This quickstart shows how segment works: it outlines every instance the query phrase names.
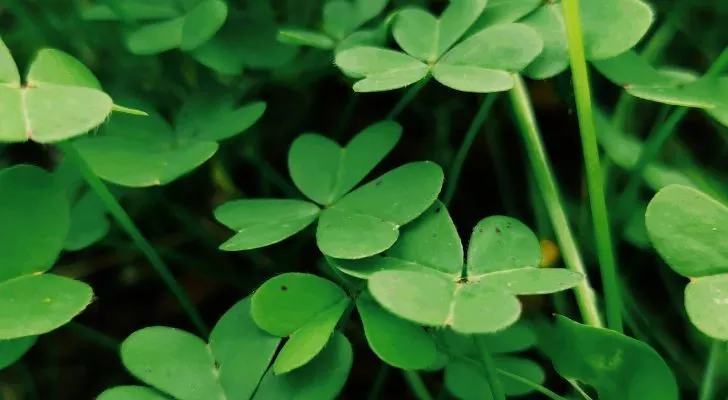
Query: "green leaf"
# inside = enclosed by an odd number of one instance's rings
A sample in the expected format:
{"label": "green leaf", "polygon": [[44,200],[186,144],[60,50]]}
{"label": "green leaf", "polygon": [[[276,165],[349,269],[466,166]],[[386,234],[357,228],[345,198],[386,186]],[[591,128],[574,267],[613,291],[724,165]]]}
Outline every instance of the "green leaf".
{"label": "green leaf", "polygon": [[379,15],[386,7],[390,0],[354,0],[354,5],[356,12],[357,17],[357,21],[359,26],[364,23]]}
{"label": "green leaf", "polygon": [[139,55],[151,55],[160,53],[171,50],[178,47],[181,43],[185,20],[183,16],[168,20],[144,25],[131,31],[126,34],[125,41],[128,50],[134,54]]}
{"label": "green leaf", "polygon": [[266,103],[259,101],[253,102],[237,107],[234,98],[228,93],[216,93],[205,91],[200,91],[188,99],[182,106],[176,119],[176,132],[179,141],[211,141],[218,142],[229,138],[247,130],[261,118],[266,109]]}
{"label": "green leaf", "polygon": [[8,48],[2,40],[0,40],[0,84],[17,87],[20,86],[21,77],[14,60]]}
{"label": "green leaf", "polygon": [[119,386],[112,388],[106,390],[95,399],[100,400],[128,400],[132,399],[137,400],[168,400],[170,398],[152,389],[141,386],[129,386]]}
{"label": "green leaf", "polygon": [[610,330],[591,327],[580,324],[558,315],[553,325],[538,336],[543,340],[542,346],[560,375],[586,383],[595,387],[601,400],[678,400],[678,387],[672,372],[656,351],[642,342]]}
{"label": "green leaf", "polygon": [[216,151],[218,147],[217,143],[210,141],[199,141],[180,143],[170,125],[158,114],[151,112],[149,116],[143,117],[122,114],[114,117],[105,127],[101,133],[74,141],[74,146],[97,176],[116,184],[131,187],[144,187],[167,184],[190,172],[210,158]]}
{"label": "green leaf", "polygon": [[[174,0],[159,0],[152,2],[145,0],[113,0],[108,2],[94,4],[83,10],[82,15],[84,20],[99,21],[116,21],[126,19],[137,21],[165,19],[179,16],[179,11],[176,6]],[[107,4],[113,2],[113,6]]]}
{"label": "green leaf", "polygon": [[443,172],[439,166],[430,162],[415,162],[404,165],[381,176],[345,196],[333,205],[322,212],[316,234],[318,247],[324,254],[334,258],[351,259],[360,259],[380,253],[393,245],[399,235],[399,228],[413,220],[427,210],[436,200],[444,179]]}
{"label": "green leaf", "polygon": [[[542,385],[545,381],[545,373],[541,366],[534,361],[518,357],[498,356],[494,358],[494,362],[497,368],[521,377],[537,385]],[[532,385],[528,385],[504,375],[499,375],[505,392],[510,396],[521,396],[535,391]]]}
{"label": "green leaf", "polygon": [[337,332],[322,351],[308,365],[283,375],[275,375],[271,368],[261,382],[253,400],[279,400],[284,399],[307,400],[334,400],[343,388],[347,380],[353,361],[353,351],[350,343],[342,334]]}
{"label": "green leaf", "polygon": [[533,295],[553,293],[569,289],[579,284],[583,279],[583,275],[566,269],[560,268],[553,269],[549,268],[527,267],[511,270],[503,270],[495,272],[487,273],[480,278],[470,277],[468,278],[474,281],[476,280],[484,285],[504,290],[515,295]]}
{"label": "green leaf", "polygon": [[479,93],[486,93],[504,91],[508,90],[513,87],[513,80],[510,74],[505,71],[491,69],[487,69],[475,66],[451,65],[443,63],[438,63],[432,70],[433,75],[437,81],[446,86],[459,91]]}
{"label": "green leaf", "polygon": [[248,250],[262,247],[282,241],[307,227],[318,217],[320,211],[319,207],[312,203],[298,200],[278,199],[245,199],[227,202],[215,210],[215,218],[229,228],[238,232],[219,247],[223,250],[230,251]]}
{"label": "green leaf", "polygon": [[655,249],[671,268],[681,275],[689,277],[701,277],[728,272],[728,207],[696,189],[678,185],[671,185],[659,191],[649,203],[645,217],[647,231]]}
{"label": "green leaf", "polygon": [[382,121],[373,124],[363,130],[356,136],[343,148],[331,140],[320,135],[306,134],[299,136],[293,143],[289,151],[288,160],[288,167],[294,183],[305,195],[320,204],[329,205],[335,202],[352,189],[371,172],[374,168],[394,147],[400,138],[402,129],[400,125],[392,121]]}
{"label": "green leaf", "polygon": [[616,0],[604,1],[590,0],[582,2],[581,11],[581,22],[584,38],[584,48],[587,58],[591,60],[606,59],[616,56],[634,47],[648,31],[654,19],[654,13],[649,5],[640,0]]}
{"label": "green leaf", "polygon": [[35,343],[37,339],[37,336],[28,336],[9,340],[0,340],[0,371],[10,366],[20,359]]}
{"label": "green leaf", "polygon": [[204,0],[191,10],[187,14],[184,19],[184,24],[181,37],[180,48],[185,51],[193,50],[211,39],[224,23],[227,17],[228,10],[226,2],[219,0]]}
{"label": "green leaf", "polygon": [[721,274],[717,275],[697,278],[688,284],[685,290],[685,304],[687,312],[691,322],[702,332],[710,337],[719,340],[728,340],[728,274]]}
{"label": "green leaf", "polygon": [[541,263],[541,249],[538,238],[525,224],[513,218],[502,216],[491,216],[480,221],[473,229],[467,254],[468,276],[476,276],[493,272],[528,267],[538,267]]}
{"label": "green leaf", "polygon": [[357,18],[356,11],[353,4],[347,0],[328,0],[324,6],[323,11],[323,28],[324,32],[335,39],[340,40],[355,30],[357,26]]}
{"label": "green leaf", "polygon": [[[724,126],[728,127],[728,101],[716,103],[715,107],[710,109],[705,110],[707,113]],[[718,89],[723,95],[725,98],[725,94],[728,93],[728,75],[717,80]]]}
{"label": "green leaf", "polygon": [[260,329],[252,319],[251,308],[251,297],[248,296],[235,304],[222,316],[215,326],[210,336],[209,347],[213,355],[221,367],[218,371],[220,382],[228,399],[250,399],[263,376],[268,368],[280,342],[279,338],[269,335]]}
{"label": "green leaf", "polygon": [[35,86],[49,83],[67,86],[73,86],[84,87],[101,90],[101,85],[97,79],[90,70],[79,61],[66,53],[53,49],[42,49],[37,54],[28,71],[27,79],[28,83]]}
{"label": "green leaf", "polygon": [[0,171],[0,220],[2,224],[0,232],[0,282],[26,275],[45,272],[51,267],[61,252],[70,224],[70,208],[63,185],[49,173],[35,166],[19,165]]}
{"label": "green leaf", "polygon": [[284,43],[296,45],[301,45],[313,47],[325,50],[329,50],[334,48],[335,44],[334,40],[330,37],[322,33],[300,29],[288,28],[284,29],[281,29],[278,34],[278,40]]}
{"label": "green leaf", "polygon": [[640,98],[665,104],[688,107],[711,109],[717,107],[724,107],[728,106],[728,101],[725,100],[725,93],[722,86],[717,78],[708,78],[706,79],[700,79],[696,81],[668,87],[657,87],[637,86],[628,88],[628,92],[632,95]]}
{"label": "green leaf", "polygon": [[425,78],[429,71],[429,67],[420,61],[406,54],[392,50],[368,46],[362,46],[338,52],[335,58],[335,62],[339,68],[355,76],[364,78],[354,84],[354,91],[359,92],[371,92],[393,90],[408,86]]}
{"label": "green leaf", "polygon": [[88,192],[81,197],[72,207],[70,217],[71,221],[69,229],[63,245],[65,250],[70,251],[77,251],[85,248],[105,237],[110,228],[110,223],[106,215],[106,209],[104,205],[96,194],[92,192]]}
{"label": "green leaf", "polygon": [[488,0],[487,5],[484,11],[470,28],[467,36],[476,33],[489,26],[504,23],[510,23],[515,22],[527,15],[544,3],[542,0]]}
{"label": "green leaf", "polygon": [[401,270],[425,271],[432,269],[442,272],[455,278],[459,278],[463,265],[463,248],[455,226],[442,202],[436,201],[425,213],[403,228],[400,236],[394,245],[384,254],[360,260],[334,260],[335,265],[344,272],[357,278],[366,279],[378,271],[395,269]]}
{"label": "green leaf", "polygon": [[437,351],[432,337],[420,327],[402,319],[384,310],[368,297],[360,296],[357,302],[357,309],[361,317],[367,342],[376,355],[385,362],[397,368],[408,370],[423,369],[429,367],[436,361]]}
{"label": "green leaf", "polygon": [[0,340],[41,334],[49,332],[67,323],[86,308],[92,299],[92,289],[84,283],[70,279],[49,274],[24,276],[5,281],[0,283]]}
{"label": "green leaf", "polygon": [[[447,365],[445,369],[445,384],[449,392],[459,399],[470,400],[491,399],[491,388],[481,364],[469,359],[455,361]],[[515,357],[501,357],[493,357],[496,368],[512,373],[539,385],[545,381],[545,373],[539,365],[532,361]],[[532,392],[533,388],[503,375],[498,375],[505,393],[510,396],[521,396]]]}
{"label": "green leaf", "polygon": [[[485,8],[486,0],[452,0],[448,6],[437,21],[436,35],[434,38],[435,57],[429,61],[435,61],[453,46],[465,33],[478,18]],[[403,25],[407,23],[404,20]],[[416,34],[418,32],[411,32]]]}
{"label": "green leaf", "polygon": [[440,21],[427,11],[418,7],[408,7],[397,12],[395,21],[392,29],[392,33],[397,43],[407,54],[426,62],[435,62],[439,57],[439,39]]}
{"label": "green leaf", "polygon": [[177,399],[202,399],[225,398],[225,394],[218,380],[218,373],[214,366],[215,361],[206,343],[197,337],[187,332],[172,328],[157,326],[136,331],[123,342],[121,348],[121,357],[124,364],[129,371],[140,380],[159,389]]}
{"label": "green leaf", "polygon": [[662,74],[648,63],[644,58],[635,51],[627,51],[617,56],[602,60],[593,61],[592,64],[600,73],[612,82],[616,84],[627,88],[635,86],[662,87],[667,87],[674,86],[680,82],[669,76]]}
{"label": "green leaf", "polygon": [[531,348],[537,344],[537,336],[531,325],[522,320],[517,323],[502,331],[488,334],[482,335],[480,340],[482,340],[487,344],[487,348],[494,354],[501,354],[519,352],[527,350]]}
{"label": "green leaf", "polygon": [[560,4],[546,4],[522,20],[522,23],[532,28],[539,34],[543,41],[543,49],[536,59],[525,68],[524,74],[535,79],[546,79],[554,76],[562,72],[568,68],[569,62],[566,33],[566,29]]}

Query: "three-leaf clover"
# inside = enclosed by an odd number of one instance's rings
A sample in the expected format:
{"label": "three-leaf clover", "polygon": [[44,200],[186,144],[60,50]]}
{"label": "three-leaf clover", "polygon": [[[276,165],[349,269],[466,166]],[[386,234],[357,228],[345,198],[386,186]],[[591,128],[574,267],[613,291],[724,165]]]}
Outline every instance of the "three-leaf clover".
{"label": "three-leaf clover", "polygon": [[0,39],[0,121],[0,142],[20,142],[30,140],[41,143],[47,143],[60,141],[83,134],[101,124],[112,111],[113,103],[111,98],[102,91],[95,77],[77,60],[68,55],[57,50],[45,49],[40,51],[30,65],[24,84],[21,80],[19,72],[10,52],[4,43]]}
{"label": "three-leaf clover", "polygon": [[674,374],[656,351],[643,342],[610,330],[582,325],[562,316],[557,316],[553,324],[545,329],[539,331],[539,347],[548,355],[559,375],[592,385],[597,391],[601,400],[677,400],[679,396],[678,387]]}
{"label": "three-leaf clover", "polygon": [[436,200],[444,179],[442,169],[432,162],[413,162],[395,169],[352,191],[389,152],[401,137],[401,127],[393,121],[383,121],[369,126],[355,137],[343,148],[328,138],[315,134],[303,134],[296,139],[290,149],[288,159],[289,172],[298,190],[318,204],[302,200],[284,199],[247,199],[231,201],[216,209],[215,218],[238,233],[221,245],[222,250],[248,250],[279,242],[300,231],[318,219],[316,238],[319,249],[328,256],[345,259],[357,259],[375,255],[391,247],[399,237],[399,229],[423,213]]}
{"label": "three-leaf clover", "polygon": [[728,207],[694,188],[678,185],[671,185],[660,190],[650,202],[645,215],[646,228],[653,245],[662,258],[675,272],[691,279],[685,290],[685,304],[690,321],[701,331],[711,337],[721,340],[728,340],[728,234],[725,230],[728,225]]}
{"label": "three-leaf clover", "polygon": [[225,398],[229,399],[254,400],[295,398],[310,400],[334,399],[346,382],[353,360],[352,347],[343,335],[335,335],[329,343],[308,366],[284,375],[274,374],[269,365],[275,356],[280,340],[260,330],[253,321],[251,315],[251,298],[247,297],[237,303],[222,316],[212,331],[209,343],[185,331],[162,326],[148,327],[133,333],[121,345],[122,362],[133,375],[156,390],[140,386],[124,386],[108,389],[97,398],[101,400],[143,399],[158,400],[200,400]]}
{"label": "three-leaf clover", "polygon": [[578,284],[582,278],[580,274],[564,269],[539,268],[541,257],[539,241],[529,228],[517,220],[502,216],[494,216],[483,219],[474,228],[468,250],[466,266],[463,261],[463,248],[454,225],[444,205],[438,201],[425,214],[406,227],[397,243],[384,254],[359,261],[337,260],[337,265],[346,273],[368,280],[368,287],[374,299],[387,310],[403,318],[425,326],[443,327],[448,326],[460,333],[486,333],[499,331],[517,322],[521,312],[521,305],[516,295],[552,293],[570,288]]}
{"label": "three-leaf clover", "polygon": [[84,283],[64,277],[47,273],[63,249],[70,223],[70,209],[65,189],[53,175],[33,166],[19,165],[0,171],[0,196],[3,206],[0,210],[0,219],[3,223],[0,233],[0,328],[0,340],[43,334],[64,325],[85,309],[91,301],[92,289]]}
{"label": "three-leaf clover", "polygon": [[248,129],[261,117],[265,109],[265,103],[257,101],[238,107],[230,95],[201,92],[192,97],[185,103],[177,116],[175,130],[161,116],[153,112],[143,118],[126,115],[115,116],[98,134],[75,140],[73,145],[95,173],[101,178],[120,185],[132,187],[142,187],[167,184],[194,169],[210,158],[218,149],[217,141],[222,141]]}

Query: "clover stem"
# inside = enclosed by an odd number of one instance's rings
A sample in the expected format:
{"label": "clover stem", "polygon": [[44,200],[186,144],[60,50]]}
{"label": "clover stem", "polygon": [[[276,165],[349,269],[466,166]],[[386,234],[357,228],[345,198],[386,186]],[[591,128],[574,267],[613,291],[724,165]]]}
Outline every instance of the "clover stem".
{"label": "clover stem", "polygon": [[416,96],[429,81],[433,76],[429,75],[428,76],[414,85],[409,88],[404,95],[399,101],[386,116],[385,119],[392,120],[396,119],[403,110],[413,101]]}
{"label": "clover stem", "polygon": [[577,113],[579,124],[586,170],[587,184],[597,252],[602,278],[606,308],[607,324],[609,328],[619,332],[623,330],[622,323],[620,298],[615,259],[613,248],[605,196],[605,189],[591,101],[591,92],[581,27],[579,0],[563,0],[562,4],[567,33],[569,58],[571,67]]}
{"label": "clover stem", "polygon": [[368,400],[378,400],[380,397],[380,393],[382,390],[392,368],[387,364],[383,363],[378,372],[372,384],[372,388],[369,393],[367,397]]}
{"label": "clover stem", "polygon": [[484,368],[486,379],[489,384],[493,400],[506,400],[505,393],[492,357],[484,338],[476,335],[473,338],[480,354],[481,362]]}
{"label": "clover stem", "polygon": [[699,400],[711,400],[715,397],[716,387],[716,380],[717,376],[720,371],[720,360],[725,348],[724,346],[724,342],[718,340],[714,340],[711,347],[708,359],[699,393]]}
{"label": "clover stem", "polygon": [[524,385],[529,387],[538,392],[553,400],[567,400],[566,398],[561,396],[538,384],[531,381],[530,380],[502,369],[496,368],[496,372],[501,375],[508,378],[516,381]]}
{"label": "clover stem", "polygon": [[408,370],[402,370],[403,375],[407,383],[415,396],[419,400],[434,400],[418,373],[416,371]]}
{"label": "clover stem", "polygon": [[443,203],[448,207],[456,190],[463,165],[467,157],[469,151],[474,141],[486,120],[498,95],[497,93],[492,93],[485,96],[473,119],[457,152],[453,160],[451,168],[447,178],[448,181],[443,198]]}
{"label": "clover stem", "polygon": [[103,203],[108,211],[132,240],[136,246],[144,255],[178,301],[192,322],[203,336],[207,337],[209,331],[192,302],[175,278],[168,267],[151,244],[145,238],[128,214],[123,208],[105,184],[91,169],[71,143],[56,143],[67,158],[77,166],[89,186],[97,195]]}
{"label": "clover stem", "polygon": [[98,345],[109,349],[117,353],[121,345],[118,340],[108,335],[93,328],[71,321],[66,326],[67,328],[78,335]]}
{"label": "clover stem", "polygon": [[583,319],[586,324],[597,327],[603,327],[594,292],[590,285],[584,264],[562,202],[560,192],[539,132],[531,102],[525,84],[520,76],[516,75],[514,88],[509,92],[514,113],[522,135],[530,162],[534,178],[542,197],[567,267],[573,271],[584,275],[584,279],[575,289],[576,298]]}

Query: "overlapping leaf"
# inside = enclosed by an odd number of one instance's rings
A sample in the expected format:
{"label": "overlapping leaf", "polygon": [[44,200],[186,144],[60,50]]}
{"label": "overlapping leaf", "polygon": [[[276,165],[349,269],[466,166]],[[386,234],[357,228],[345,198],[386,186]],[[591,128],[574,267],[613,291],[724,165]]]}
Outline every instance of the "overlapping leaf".
{"label": "overlapping leaf", "polygon": [[592,386],[597,390],[600,399],[607,400],[625,399],[630,400],[677,400],[679,397],[677,384],[673,373],[656,351],[644,343],[611,330],[591,327],[579,324],[559,315],[553,325],[539,333],[540,346],[547,354],[560,375],[580,381]]}
{"label": "overlapping leaf", "polygon": [[11,365],[21,358],[35,343],[37,339],[37,336],[27,336],[21,338],[6,340],[0,340],[0,371]]}
{"label": "overlapping leaf", "polygon": [[707,335],[722,340],[728,340],[728,234],[725,229],[728,225],[728,207],[694,188],[678,185],[671,185],[658,192],[648,206],[645,216],[645,221],[648,233],[654,247],[669,266],[678,273],[692,279],[685,290],[685,301],[688,315],[695,326]]}
{"label": "overlapping leaf", "polygon": [[454,226],[444,206],[438,202],[406,229],[400,241],[384,255],[356,262],[338,262],[343,271],[361,277],[368,277],[368,287],[375,300],[392,313],[410,321],[427,326],[449,326],[461,333],[483,333],[500,331],[516,322],[520,315],[521,307],[516,295],[550,293],[571,288],[583,277],[566,269],[538,269],[541,258],[540,248],[537,238],[525,225],[511,218],[497,216],[484,219],[474,229],[470,243],[467,267],[463,276],[463,252]]}
{"label": "overlapping leaf", "polygon": [[31,64],[24,84],[22,83],[17,67],[8,49],[0,39],[0,118],[3,122],[0,128],[0,142],[20,142],[30,140],[42,143],[56,142],[83,134],[101,124],[111,112],[113,104],[111,98],[98,87],[98,83],[91,73],[79,62],[68,55],[59,51],[50,49],[42,50]]}

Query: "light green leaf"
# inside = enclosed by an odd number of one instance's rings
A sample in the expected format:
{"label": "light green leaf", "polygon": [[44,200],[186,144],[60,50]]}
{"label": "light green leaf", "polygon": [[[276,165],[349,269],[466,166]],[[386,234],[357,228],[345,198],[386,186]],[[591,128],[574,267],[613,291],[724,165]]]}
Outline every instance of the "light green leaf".
{"label": "light green leaf", "polygon": [[176,17],[176,18],[144,25],[131,31],[126,34],[125,41],[128,50],[134,54],[139,55],[151,55],[161,53],[179,47],[182,39],[182,34],[184,27],[184,17]]}
{"label": "light green leaf", "polygon": [[[109,2],[94,4],[83,10],[82,15],[83,19],[94,21],[117,21],[127,19],[136,21],[165,19],[172,18],[179,16],[179,11],[176,6],[174,0],[158,0],[151,2],[144,0],[113,0]],[[114,2],[112,7],[109,3]]]}
{"label": "light green leaf", "polygon": [[92,289],[84,283],[67,278],[48,274],[42,275],[29,275],[8,280],[0,283],[0,340],[43,334],[53,330],[67,323],[86,308],[92,299]]}
{"label": "light green leaf", "polygon": [[468,276],[475,276],[492,272],[528,267],[538,267],[541,263],[541,250],[538,238],[525,224],[512,218],[503,216],[491,216],[480,221],[473,229],[467,254]]}
{"label": "light green leaf", "polygon": [[438,57],[441,56],[451,48],[466,32],[481,14],[486,6],[487,0],[451,0],[448,6],[440,17],[439,22],[437,49]]}
{"label": "light green leaf", "polygon": [[647,231],[655,249],[671,268],[681,275],[689,277],[701,277],[728,272],[728,207],[696,189],[678,185],[671,185],[659,191],[649,203],[645,217]]}
{"label": "light green leaf", "polygon": [[[469,359],[455,361],[447,365],[445,369],[445,384],[449,392],[459,399],[472,400],[491,399],[491,388],[481,364]],[[515,357],[501,357],[493,357],[496,368],[512,373],[539,385],[545,381],[545,373],[539,365],[532,361]],[[521,396],[532,392],[533,388],[503,375],[498,375],[505,393],[510,396]]]}
{"label": "light green leaf", "polygon": [[542,0],[488,0],[484,11],[471,27],[466,36],[476,33],[489,26],[504,23],[510,23],[515,22],[527,15],[544,3]]}
{"label": "light green leaf", "polygon": [[338,40],[341,40],[355,30],[357,26],[357,18],[356,11],[353,4],[347,0],[328,0],[324,6],[323,11],[323,29],[326,34]]}
{"label": "light green leaf", "polygon": [[380,253],[393,245],[399,235],[399,228],[424,213],[437,198],[444,179],[443,172],[439,166],[430,162],[415,162],[404,165],[381,176],[345,196],[333,205],[322,212],[317,229],[317,244],[323,253],[333,258],[352,259],[360,259]]}
{"label": "light green leaf", "polygon": [[676,85],[681,82],[675,80],[673,77],[662,74],[648,63],[644,58],[635,51],[630,50],[611,58],[593,61],[592,64],[600,73],[612,82],[618,85],[628,88],[636,86],[657,87],[670,87]]}
{"label": "light green leaf", "polygon": [[234,98],[230,94],[224,93],[214,93],[206,91],[200,91],[188,99],[183,105],[176,119],[176,131],[178,140],[182,142],[191,141],[212,141],[219,142],[245,131],[261,118],[266,108],[266,103],[259,101],[252,102],[241,106],[236,106]]}
{"label": "light green leaf", "polygon": [[334,48],[335,44],[334,40],[330,37],[324,34],[318,32],[291,28],[287,28],[285,29],[281,29],[278,34],[278,40],[284,43],[296,45],[301,45],[313,47],[325,50],[329,50]]}
{"label": "light green leaf", "polygon": [[[527,380],[537,385],[542,385],[545,381],[545,373],[541,366],[535,362],[530,360],[518,357],[498,356],[494,358],[494,362],[497,368],[518,376]],[[503,375],[499,375],[505,392],[510,396],[521,396],[530,393],[534,391],[533,386],[525,384],[519,381]]]}
{"label": "light green leaf", "polygon": [[322,351],[308,365],[283,375],[275,375],[271,368],[261,382],[253,400],[279,400],[283,399],[302,400],[334,400],[342,390],[347,380],[353,361],[353,351],[350,343],[342,334],[337,332]]}
{"label": "light green leaf", "polygon": [[204,0],[188,12],[184,19],[184,24],[181,37],[180,48],[185,51],[193,50],[211,39],[224,23],[227,17],[228,10],[227,3],[221,0]]}
{"label": "light green leaf", "polygon": [[60,253],[70,225],[70,208],[63,185],[49,173],[37,167],[28,165],[18,165],[0,171],[0,219],[2,223],[0,230],[0,283],[13,278],[48,271]]}
{"label": "light green leaf", "polygon": [[368,297],[360,296],[357,302],[357,309],[361,317],[365,335],[371,349],[383,361],[397,368],[408,370],[423,369],[429,367],[436,361],[437,351],[432,337],[420,327],[402,319],[384,310]]}
{"label": "light green leaf", "polygon": [[397,12],[395,21],[392,29],[392,33],[398,45],[408,54],[423,61],[433,63],[439,58],[439,39],[440,21],[424,9],[417,7],[408,7]]}
{"label": "light green leaf", "polygon": [[28,84],[35,86],[46,84],[55,84],[59,85],[84,87],[101,90],[101,85],[97,79],[90,70],[79,61],[66,53],[53,49],[42,49],[37,54],[28,71],[27,80]]}
{"label": "light green leaf", "polygon": [[110,223],[106,215],[106,208],[96,194],[92,192],[87,192],[72,206],[70,218],[71,220],[69,230],[64,242],[64,249],[68,251],[77,251],[87,247],[105,237],[110,228]]}
{"label": "light green leaf", "polygon": [[214,366],[215,361],[206,343],[197,337],[187,332],[172,328],[156,326],[136,331],[123,342],[120,350],[122,361],[127,369],[140,380],[180,400],[225,398],[225,394],[218,380],[218,373]]}
{"label": "light green leaf", "polygon": [[37,339],[37,336],[27,336],[15,339],[5,340],[0,340],[0,371],[10,366],[20,359],[35,343]]}
{"label": "light green leaf", "polygon": [[269,335],[261,330],[253,321],[251,313],[251,297],[248,296],[235,304],[222,316],[215,326],[210,336],[209,347],[213,355],[221,367],[218,372],[220,382],[228,399],[249,399],[252,395],[269,366],[280,342],[279,338]]}
{"label": "light green leaf", "polygon": [[543,50],[534,61],[529,64],[524,71],[524,74],[535,79],[546,79],[554,76],[562,72],[568,68],[569,63],[565,24],[561,8],[561,4],[545,4],[537,10],[529,15],[520,22],[534,29],[540,36],[544,42]]}
{"label": "light green leaf", "polygon": [[479,277],[469,277],[470,280],[475,281],[487,286],[500,289],[515,295],[532,295],[553,293],[569,289],[579,284],[583,279],[583,275],[563,268],[552,268],[527,267],[510,270],[504,270],[488,273]]}
{"label": "light green leaf", "polygon": [[282,241],[307,227],[319,216],[320,208],[314,204],[299,200],[277,199],[244,199],[227,202],[215,210],[215,218],[229,228],[237,231],[236,235],[229,239],[219,247],[223,250],[230,251],[248,250],[262,247]]}
{"label": "light green leaf", "polygon": [[335,265],[344,272],[353,276],[364,279],[379,271],[396,269],[401,270],[425,271],[433,269],[444,273],[458,279],[463,267],[463,248],[455,226],[445,207],[440,201],[436,201],[425,213],[403,228],[400,236],[396,243],[384,254],[360,260],[334,260]]}
{"label": "light green leaf", "polygon": [[464,92],[485,93],[504,91],[508,90],[513,87],[513,79],[510,73],[501,70],[487,69],[476,66],[453,65],[442,63],[437,63],[432,70],[433,76],[437,81],[446,86],[453,89]]}
{"label": "light green leaf", "polygon": [[357,17],[357,21],[359,26],[364,23],[379,15],[386,7],[390,0],[354,0],[354,5],[356,12]]}
{"label": "light green leaf", "polygon": [[[715,107],[710,109],[705,110],[707,113],[724,126],[728,127],[728,100],[721,102],[716,102]],[[728,76],[717,79],[717,86],[719,93],[722,93],[724,100],[728,95]]]}
{"label": "light green leaf", "polygon": [[728,274],[717,275],[697,278],[688,284],[685,290],[685,304],[686,310],[691,322],[702,332],[710,337],[719,340],[728,340]]}
{"label": "light green leaf", "polygon": [[560,375],[586,383],[595,387],[601,400],[675,400],[679,399],[677,383],[672,372],[656,351],[644,343],[610,330],[581,325],[559,315],[553,325],[539,335],[543,349],[549,357]]}
{"label": "light green leaf", "polygon": [[355,83],[354,90],[358,92],[367,92],[384,91],[402,88],[419,81],[426,77],[429,70],[428,66],[415,58],[403,53],[387,49],[368,46],[362,46],[338,52],[335,58],[335,62],[339,68],[355,76],[365,78]]}
{"label": "light green leaf", "polygon": [[383,121],[372,124],[357,135],[343,148],[331,140],[321,135],[305,134],[298,137],[291,146],[288,157],[288,167],[294,183],[305,195],[320,204],[327,205],[334,203],[356,186],[393,148],[400,138],[402,129],[400,125],[392,121]]}
{"label": "light green leaf", "polygon": [[589,0],[581,3],[581,22],[584,38],[584,48],[588,59],[593,60],[610,58],[618,55],[634,47],[648,31],[654,19],[654,13],[649,5],[640,0],[613,0],[607,1]]}
{"label": "light green leaf", "polygon": [[97,397],[96,400],[128,400],[132,399],[137,400],[168,400],[170,398],[150,388],[139,386],[129,386],[119,386],[112,388],[106,390]]}

